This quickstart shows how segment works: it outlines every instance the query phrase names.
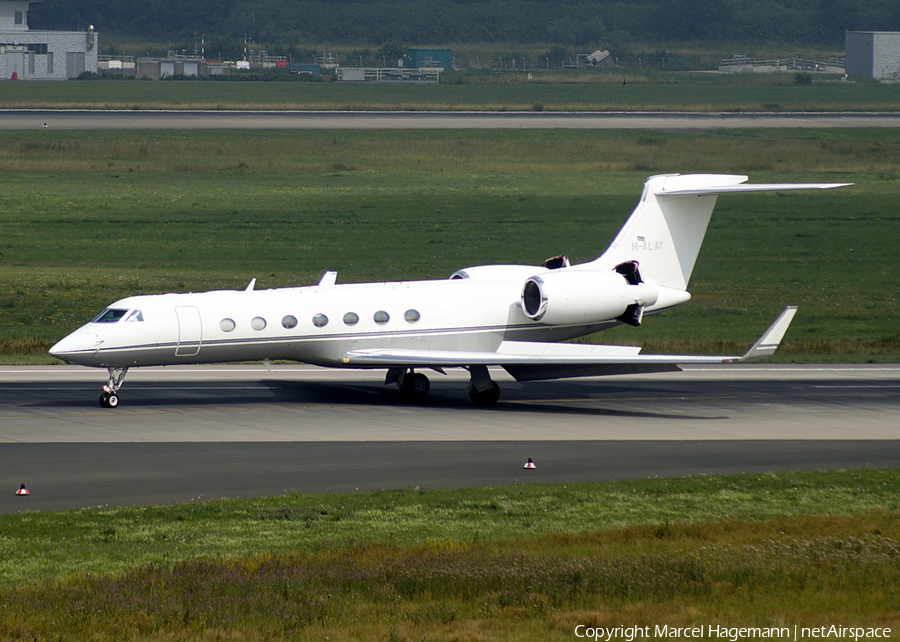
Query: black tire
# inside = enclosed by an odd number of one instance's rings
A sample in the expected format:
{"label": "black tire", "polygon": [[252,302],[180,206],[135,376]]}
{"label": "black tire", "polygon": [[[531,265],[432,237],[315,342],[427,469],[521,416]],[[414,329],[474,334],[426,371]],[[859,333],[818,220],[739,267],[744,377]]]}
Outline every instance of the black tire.
{"label": "black tire", "polygon": [[107,400],[107,407],[112,408],[116,408],[119,403],[119,399],[116,393],[109,393]]}
{"label": "black tire", "polygon": [[430,381],[426,375],[419,373],[404,376],[401,392],[405,398],[414,401],[420,401],[426,398],[430,390]]}
{"label": "black tire", "polygon": [[100,395],[99,399],[99,403],[101,407],[106,408],[110,407],[108,403],[109,393],[105,392]]}
{"label": "black tire", "polygon": [[470,399],[474,404],[482,406],[488,406],[496,404],[499,398],[500,392],[499,386],[496,382],[492,382],[492,387],[489,389],[482,392],[476,391],[474,387],[470,384],[468,389]]}

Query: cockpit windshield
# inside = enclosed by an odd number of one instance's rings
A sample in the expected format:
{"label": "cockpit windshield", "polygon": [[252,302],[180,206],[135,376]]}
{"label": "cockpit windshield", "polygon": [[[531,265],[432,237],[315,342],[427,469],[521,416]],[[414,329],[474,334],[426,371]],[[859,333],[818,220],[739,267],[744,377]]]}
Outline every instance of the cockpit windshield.
{"label": "cockpit windshield", "polygon": [[126,322],[143,322],[143,317],[140,310],[132,310],[124,309],[108,308],[95,317],[91,323],[116,323],[123,320]]}

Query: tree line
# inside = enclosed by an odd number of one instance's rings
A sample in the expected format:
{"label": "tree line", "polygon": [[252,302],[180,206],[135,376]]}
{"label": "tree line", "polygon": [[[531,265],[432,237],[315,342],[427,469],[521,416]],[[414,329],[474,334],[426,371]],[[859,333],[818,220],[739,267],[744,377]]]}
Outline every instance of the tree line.
{"label": "tree line", "polygon": [[582,47],[631,39],[644,42],[701,41],[834,45],[842,44],[845,30],[900,31],[900,2],[892,0],[410,0],[190,0],[49,0],[31,5],[28,23],[31,29],[83,30],[92,25],[102,33],[157,42],[198,42],[202,33],[208,41],[238,51],[244,38],[281,47],[299,47],[309,43],[381,45],[395,40],[423,46],[447,43],[557,43]]}

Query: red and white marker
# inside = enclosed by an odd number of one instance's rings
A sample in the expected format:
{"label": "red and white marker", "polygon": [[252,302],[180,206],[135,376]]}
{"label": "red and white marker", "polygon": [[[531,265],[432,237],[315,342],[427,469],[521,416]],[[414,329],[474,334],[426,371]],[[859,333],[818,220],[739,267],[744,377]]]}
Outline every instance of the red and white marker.
{"label": "red and white marker", "polygon": [[21,484],[20,488],[16,491],[16,495],[19,496],[27,496],[30,494],[28,490],[25,485],[26,484]]}
{"label": "red and white marker", "polygon": [[529,458],[527,462],[524,464],[523,468],[526,469],[536,469],[536,465],[535,464],[531,458]]}

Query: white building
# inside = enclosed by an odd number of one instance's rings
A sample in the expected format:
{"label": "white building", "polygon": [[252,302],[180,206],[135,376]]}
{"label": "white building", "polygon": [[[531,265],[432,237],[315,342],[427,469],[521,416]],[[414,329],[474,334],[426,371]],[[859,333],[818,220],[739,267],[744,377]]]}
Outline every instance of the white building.
{"label": "white building", "polygon": [[864,77],[879,80],[898,80],[900,76],[900,32],[875,32],[847,31],[845,35],[846,61],[846,71],[848,75]]}
{"label": "white building", "polygon": [[97,73],[98,64],[98,35],[92,28],[86,32],[34,31],[28,29],[27,16],[30,2],[26,0],[18,1],[0,1],[0,80],[9,80],[15,77],[22,80],[62,80],[76,77],[86,71]]}

